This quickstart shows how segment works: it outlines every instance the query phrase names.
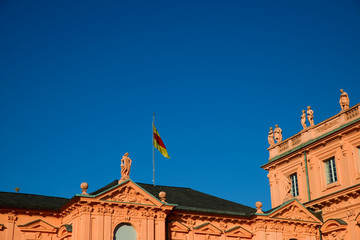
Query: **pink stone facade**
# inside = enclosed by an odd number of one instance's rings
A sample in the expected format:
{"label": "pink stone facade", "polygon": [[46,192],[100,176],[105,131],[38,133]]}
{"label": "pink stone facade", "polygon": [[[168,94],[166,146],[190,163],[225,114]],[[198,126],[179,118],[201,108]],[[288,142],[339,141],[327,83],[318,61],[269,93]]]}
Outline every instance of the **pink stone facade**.
{"label": "pink stone facade", "polygon": [[284,202],[286,184],[280,179],[284,176],[290,178],[295,175],[297,176],[297,183],[298,195],[294,197],[306,207],[316,212],[322,212],[323,224],[321,228],[322,239],[360,239],[359,215],[360,211],[360,110],[360,103],[350,108],[344,109],[338,114],[312,127],[308,127],[296,135],[268,148],[270,155],[269,162],[261,167],[269,172],[268,176],[271,192],[272,208],[280,205]]}
{"label": "pink stone facade", "polygon": [[[262,166],[268,173],[271,192],[272,209],[268,211],[261,210],[262,204],[257,202],[252,212],[230,211],[217,210],[215,204],[213,209],[185,208],[167,198],[172,195],[162,190],[152,194],[136,183],[127,177],[100,191],[92,193],[86,193],[88,186],[85,182],[80,185],[84,193],[74,196],[55,210],[0,205],[0,240],[124,240],[117,233],[117,229],[124,224],[135,230],[134,239],[141,240],[286,240],[333,240],[337,239],[348,240],[360,239],[360,106],[359,104],[342,111],[338,114],[318,124],[304,128],[301,132],[285,140],[280,139],[276,144],[269,140],[269,161]],[[202,201],[200,198],[193,201]],[[12,198],[8,197],[11,203]]]}
{"label": "pink stone facade", "polygon": [[[268,214],[255,214],[251,216],[237,216],[229,214],[204,213],[193,211],[186,211],[176,210],[176,206],[162,202],[142,189],[135,183],[130,180],[124,182],[105,192],[97,195],[78,195],[62,208],[60,212],[32,211],[13,209],[1,209],[0,220],[4,227],[0,232],[0,239],[9,240],[33,240],[37,239],[60,240],[114,240],[114,230],[119,224],[126,223],[131,225],[136,231],[138,240],[163,240],[167,239],[176,240],[229,240],[250,239],[255,240],[278,239],[305,239],[314,240],[318,239],[319,233],[320,220],[306,210],[304,206],[297,201],[292,201]],[[71,232],[65,227],[71,225]]]}

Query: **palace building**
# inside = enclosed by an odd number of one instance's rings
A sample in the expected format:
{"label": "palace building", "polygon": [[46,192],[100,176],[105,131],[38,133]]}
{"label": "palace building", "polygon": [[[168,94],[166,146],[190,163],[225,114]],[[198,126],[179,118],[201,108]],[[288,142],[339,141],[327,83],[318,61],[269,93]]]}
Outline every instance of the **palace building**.
{"label": "palace building", "polygon": [[156,186],[132,181],[129,176],[131,163],[128,152],[123,156],[122,177],[91,193],[87,193],[88,183],[80,184],[83,192],[74,196],[70,199],[19,193],[0,192],[0,240],[178,240],[353,240],[360,239],[360,104],[350,107],[347,94],[342,91],[340,99],[341,112],[320,123],[314,124],[313,110],[309,107],[303,111],[301,122],[303,130],[288,139],[282,140],[282,131],[278,125],[268,133],[270,159],[261,167],[267,171],[270,184],[272,209],[268,211],[262,211],[262,202],[257,202],[254,208],[206,194],[189,188],[162,186]]}

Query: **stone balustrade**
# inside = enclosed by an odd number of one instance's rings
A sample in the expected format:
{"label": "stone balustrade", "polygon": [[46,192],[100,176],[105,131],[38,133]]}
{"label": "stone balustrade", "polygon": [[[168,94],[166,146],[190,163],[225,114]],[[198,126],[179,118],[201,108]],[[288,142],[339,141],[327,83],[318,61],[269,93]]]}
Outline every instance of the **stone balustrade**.
{"label": "stone balustrade", "polygon": [[358,104],[344,111],[343,111],[332,117],[328,119],[313,126],[310,126],[305,129],[301,131],[297,134],[274,145],[268,148],[269,152],[269,159],[270,161],[274,158],[299,146],[306,143],[311,140],[315,139],[324,135],[325,134],[330,132],[345,124],[349,123],[359,118],[360,118],[360,104]]}

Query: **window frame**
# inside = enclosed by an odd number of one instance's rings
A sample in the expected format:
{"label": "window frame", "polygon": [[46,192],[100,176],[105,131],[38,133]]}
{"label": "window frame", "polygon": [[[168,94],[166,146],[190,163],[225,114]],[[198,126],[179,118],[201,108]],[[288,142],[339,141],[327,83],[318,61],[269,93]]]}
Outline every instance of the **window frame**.
{"label": "window frame", "polygon": [[293,197],[298,197],[299,195],[299,191],[298,178],[297,173],[292,173],[294,174],[290,174],[291,187],[291,193]]}
{"label": "window frame", "polygon": [[[124,230],[128,232],[128,230],[125,229],[128,228],[132,230],[129,230],[133,233],[130,234],[134,236],[131,238],[138,239],[138,234],[135,227],[130,223],[126,222],[123,222],[118,224],[117,225],[114,229],[113,232],[113,240],[118,240],[117,235],[119,231],[119,233],[121,232],[121,228],[124,227],[126,228],[124,229]],[[122,238],[124,237],[122,236],[118,236]]]}
{"label": "window frame", "polygon": [[335,156],[332,157],[324,161],[325,167],[326,184],[329,185],[333,184],[337,182],[338,182],[338,173],[336,165],[336,161]]}

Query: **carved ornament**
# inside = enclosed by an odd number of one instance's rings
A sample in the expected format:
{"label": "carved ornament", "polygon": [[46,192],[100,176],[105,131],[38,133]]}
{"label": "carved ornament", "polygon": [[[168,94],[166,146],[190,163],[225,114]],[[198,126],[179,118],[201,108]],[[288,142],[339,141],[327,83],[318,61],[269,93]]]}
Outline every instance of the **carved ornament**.
{"label": "carved ornament", "polygon": [[19,218],[17,216],[13,215],[9,215],[8,218],[8,222],[14,222]]}
{"label": "carved ornament", "polygon": [[267,228],[267,226],[265,222],[261,221],[257,221],[255,224],[255,229],[258,230],[266,230]]}
{"label": "carved ornament", "polygon": [[332,121],[327,123],[325,123],[321,126],[317,128],[316,127],[316,132],[320,133],[321,132],[325,131],[333,127],[339,123],[339,121],[337,120]]}
{"label": "carved ornament", "polygon": [[323,237],[324,240],[345,240],[345,237],[347,233],[347,231],[342,231],[338,230],[340,231],[334,231],[330,233],[324,234]]}
{"label": "carved ornament", "polygon": [[89,206],[85,205],[83,206],[81,206],[80,211],[80,212],[85,213],[83,212],[87,213],[91,213],[93,210],[93,208]]}
{"label": "carved ornament", "polygon": [[338,221],[334,219],[329,219],[331,220],[326,221],[321,228],[321,231],[325,240],[344,240],[347,233],[347,223],[342,220],[343,221]]}
{"label": "carved ornament", "polygon": [[113,193],[108,197],[103,198],[103,200],[107,200],[120,202],[131,203],[137,203],[149,205],[155,205],[155,203],[151,201],[148,197],[139,192],[134,188],[131,186],[124,186],[124,187],[120,189],[120,190]]}
{"label": "carved ornament", "polygon": [[158,219],[162,219],[163,221],[166,217],[166,214],[162,212],[158,212],[156,215],[157,220]]}
{"label": "carved ornament", "polygon": [[307,209],[300,205],[297,201],[292,201],[294,202],[289,203],[289,205],[283,207],[270,215],[271,218],[276,218],[292,220],[308,221],[315,222],[319,222],[319,220],[309,212],[308,211]]}

